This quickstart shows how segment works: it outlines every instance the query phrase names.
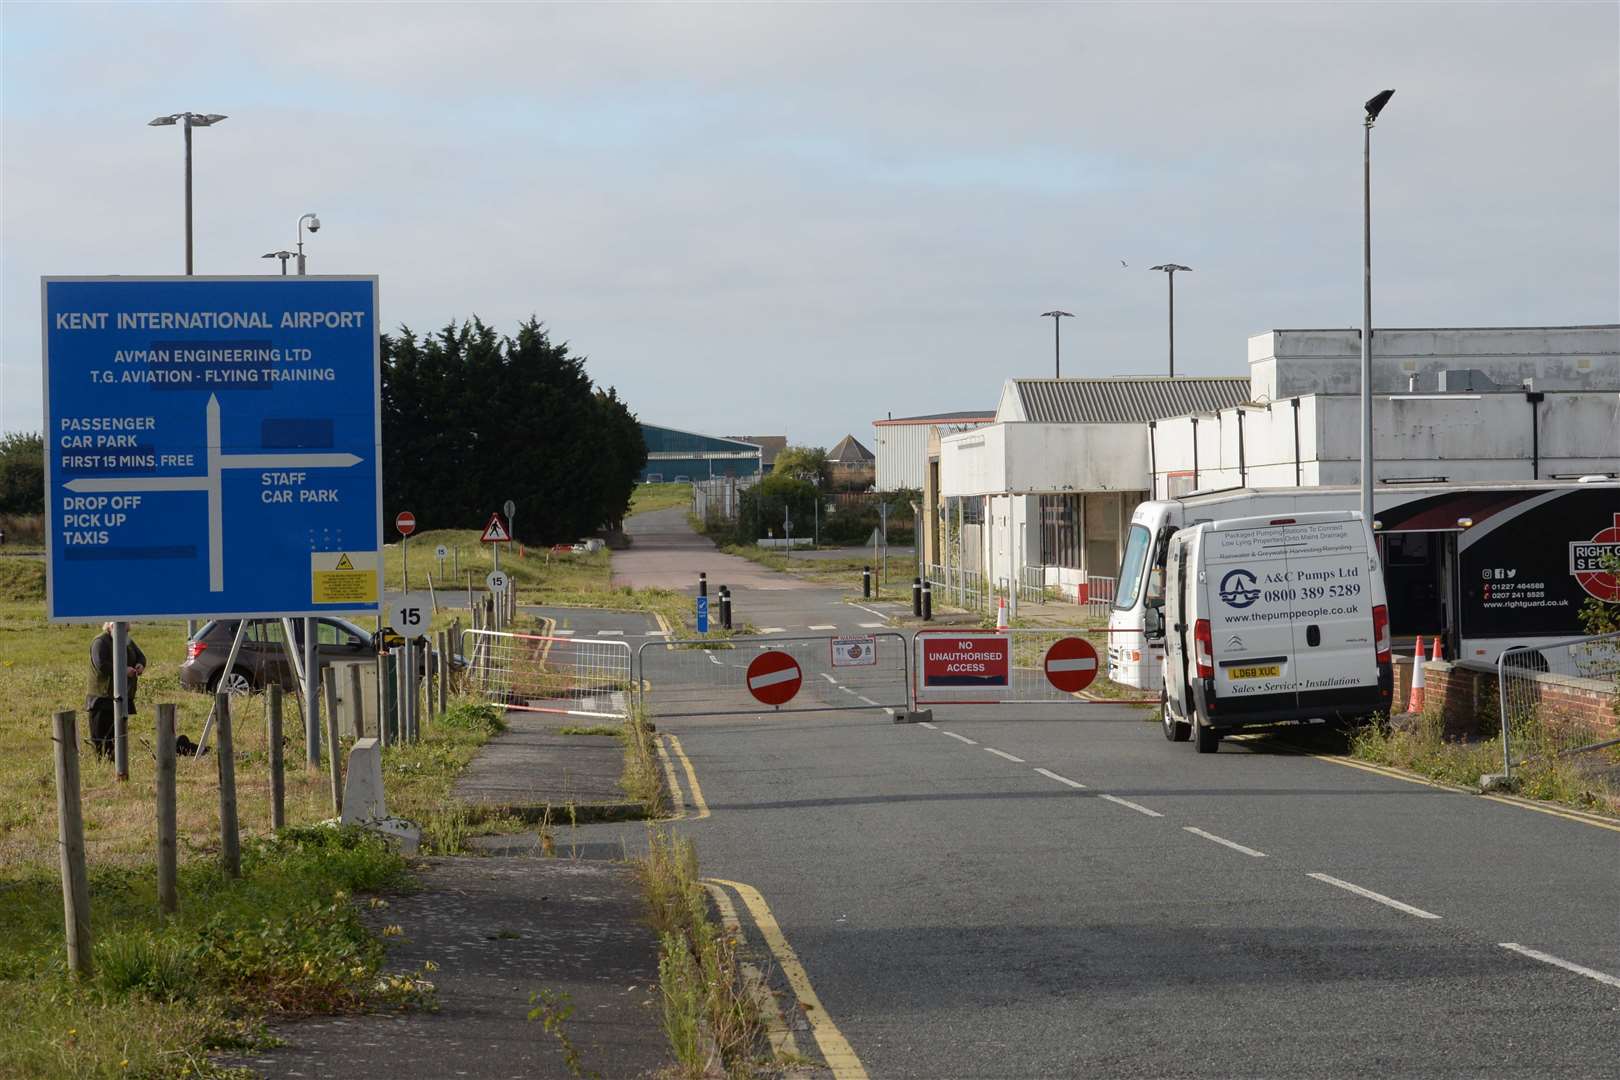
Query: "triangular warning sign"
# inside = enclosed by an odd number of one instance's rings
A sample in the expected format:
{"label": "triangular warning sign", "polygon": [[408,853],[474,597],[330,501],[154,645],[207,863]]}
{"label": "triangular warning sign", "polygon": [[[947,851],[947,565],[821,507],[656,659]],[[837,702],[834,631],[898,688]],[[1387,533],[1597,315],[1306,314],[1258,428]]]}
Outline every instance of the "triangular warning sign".
{"label": "triangular warning sign", "polygon": [[354,570],[354,567],[347,554],[342,554],[336,564],[334,570]]}
{"label": "triangular warning sign", "polygon": [[482,542],[489,543],[510,542],[511,536],[504,521],[499,513],[493,513],[486,525],[481,538]]}

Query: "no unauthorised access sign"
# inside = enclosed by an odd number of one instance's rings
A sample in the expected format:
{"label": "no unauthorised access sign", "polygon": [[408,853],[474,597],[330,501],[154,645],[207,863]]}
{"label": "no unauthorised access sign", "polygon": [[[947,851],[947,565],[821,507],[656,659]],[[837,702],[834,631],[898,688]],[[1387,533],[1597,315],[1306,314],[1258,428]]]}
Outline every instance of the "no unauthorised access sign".
{"label": "no unauthorised access sign", "polygon": [[796,660],[788,653],[778,650],[768,650],[761,653],[749,664],[746,675],[749,691],[758,700],[766,705],[779,706],[791,700],[802,687],[802,670]]}
{"label": "no unauthorised access sign", "polygon": [[991,634],[965,634],[939,637],[922,637],[923,667],[923,686],[929,687],[1008,687],[1010,664],[1010,641],[1006,636]]}
{"label": "no unauthorised access sign", "polygon": [[1044,665],[1047,679],[1058,690],[1069,693],[1077,693],[1089,685],[1095,678],[1098,670],[1098,657],[1094,647],[1086,639],[1075,637],[1065,637],[1054,643],[1047,651]]}

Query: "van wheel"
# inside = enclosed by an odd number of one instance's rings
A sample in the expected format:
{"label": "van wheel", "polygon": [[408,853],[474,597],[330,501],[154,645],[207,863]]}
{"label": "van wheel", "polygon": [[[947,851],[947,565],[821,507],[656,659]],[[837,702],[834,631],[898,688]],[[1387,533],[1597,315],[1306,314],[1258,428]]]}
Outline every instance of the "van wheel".
{"label": "van wheel", "polygon": [[1173,715],[1166,696],[1161,702],[1162,720],[1163,731],[1166,739],[1173,742],[1185,742],[1190,738],[1192,729],[1188,722],[1178,719]]}
{"label": "van wheel", "polygon": [[1193,733],[1195,737],[1195,744],[1197,752],[1201,754],[1217,753],[1220,740],[1220,734],[1202,721],[1195,709],[1193,724]]}

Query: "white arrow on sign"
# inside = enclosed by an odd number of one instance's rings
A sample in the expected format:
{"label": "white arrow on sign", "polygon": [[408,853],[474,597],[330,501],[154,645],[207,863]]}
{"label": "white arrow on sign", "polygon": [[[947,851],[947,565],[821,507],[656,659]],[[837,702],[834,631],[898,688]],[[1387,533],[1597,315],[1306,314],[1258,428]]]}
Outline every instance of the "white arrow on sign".
{"label": "white arrow on sign", "polygon": [[211,393],[206,407],[207,473],[200,476],[106,478],[70,480],[64,485],[69,491],[93,493],[185,491],[205,491],[208,497],[209,564],[209,591],[224,591],[223,570],[222,471],[228,469],[349,468],[364,460],[351,453],[316,453],[226,454],[222,453],[220,411],[217,395]]}

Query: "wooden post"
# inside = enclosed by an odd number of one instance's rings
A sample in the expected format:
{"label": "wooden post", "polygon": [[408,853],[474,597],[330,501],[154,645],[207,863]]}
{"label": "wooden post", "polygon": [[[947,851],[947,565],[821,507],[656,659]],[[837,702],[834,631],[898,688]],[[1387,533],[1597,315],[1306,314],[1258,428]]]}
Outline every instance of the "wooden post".
{"label": "wooden post", "polygon": [[88,980],[93,974],[89,895],[80,791],[79,753],[75,711],[55,712],[53,723],[53,734],[59,825],[59,847],[63,894],[65,936],[69,967],[80,979]]}
{"label": "wooden post", "polygon": [[441,632],[440,641],[440,658],[438,711],[441,719],[447,710],[449,690],[449,678],[452,667],[450,660],[452,653],[452,638],[450,632]]}
{"label": "wooden post", "polygon": [[157,885],[160,910],[167,915],[177,911],[177,821],[175,705],[159,703],[156,707],[156,746],[155,769],[157,842]]}
{"label": "wooden post", "polygon": [[363,682],[359,663],[349,666],[349,683],[347,692],[352,704],[352,713],[354,720],[356,739],[365,737],[364,721],[365,717],[362,689]]}
{"label": "wooden post", "polygon": [[434,719],[437,700],[436,681],[440,678],[439,665],[438,634],[427,638],[424,648],[427,658],[427,676],[424,689],[426,719],[431,723]]}
{"label": "wooden post", "polygon": [[331,791],[334,814],[341,816],[342,810],[341,745],[339,739],[339,730],[337,710],[338,693],[334,673],[330,669],[324,682],[326,701],[326,723]]}
{"label": "wooden post", "polygon": [[268,685],[267,733],[271,790],[271,829],[278,831],[285,826],[285,787],[283,733],[283,707],[282,690],[279,682],[272,682]]}
{"label": "wooden post", "polygon": [[240,878],[240,847],[234,765],[234,742],[229,694],[219,693],[216,697],[216,713],[218,721],[218,741],[216,755],[218,769],[222,867],[228,876]]}

